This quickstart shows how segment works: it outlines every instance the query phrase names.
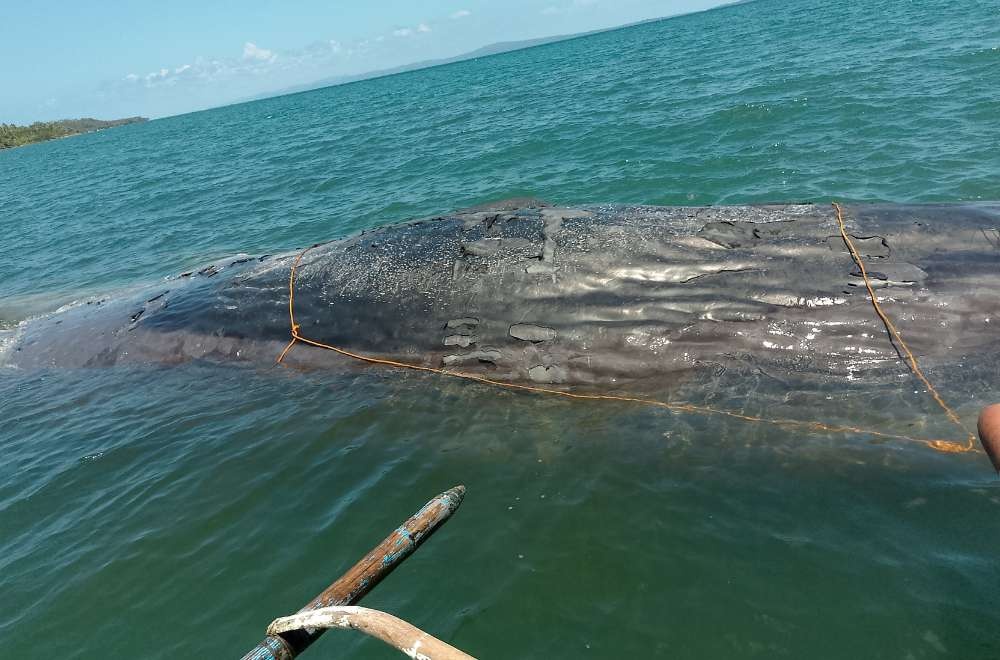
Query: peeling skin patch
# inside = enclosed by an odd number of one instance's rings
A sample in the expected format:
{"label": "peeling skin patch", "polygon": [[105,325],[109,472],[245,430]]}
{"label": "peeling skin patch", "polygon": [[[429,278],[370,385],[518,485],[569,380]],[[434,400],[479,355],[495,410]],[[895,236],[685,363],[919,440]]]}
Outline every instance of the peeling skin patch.
{"label": "peeling skin patch", "polygon": [[543,229],[542,233],[544,241],[541,256],[542,264],[528,266],[526,270],[529,273],[550,273],[555,270],[552,265],[555,261],[555,254],[557,246],[555,239],[562,229],[563,220],[591,217],[593,214],[587,211],[572,209],[542,209]]}
{"label": "peeling skin patch", "polygon": [[856,248],[863,257],[882,258],[888,257],[891,251],[887,242],[882,236],[858,237],[851,235]]}
{"label": "peeling skin patch", "polygon": [[510,327],[509,332],[509,336],[523,341],[538,342],[553,340],[557,335],[556,331],[552,328],[530,324],[515,324]]}
{"label": "peeling skin patch", "polygon": [[543,236],[547,239],[554,239],[556,235],[560,232],[562,225],[563,219],[562,215],[556,216],[543,216]]}
{"label": "peeling skin patch", "polygon": [[463,231],[470,231],[479,227],[483,224],[483,217],[479,214],[474,214],[464,219],[463,224]]}
{"label": "peeling skin patch", "polygon": [[477,327],[480,319],[471,317],[463,317],[465,318],[452,319],[446,322],[446,329],[452,329],[464,327]]}
{"label": "peeling skin patch", "polygon": [[726,221],[706,223],[698,233],[698,236],[728,249],[741,247],[752,244],[759,238],[756,228],[751,225]]}
{"label": "peeling skin patch", "polygon": [[515,250],[527,248],[532,246],[531,242],[522,238],[493,238],[491,237],[469,242],[461,242],[461,248],[464,254],[473,256],[488,257],[497,254],[501,249],[506,250]]}
{"label": "peeling skin patch", "polygon": [[[871,285],[873,289],[879,289],[886,288],[893,285],[893,284],[905,286],[912,286],[913,282],[899,283],[891,283],[887,281],[878,279],[871,279]],[[864,289],[865,285],[863,281],[852,281],[847,283],[849,287],[860,287]]]}
{"label": "peeling skin patch", "polygon": [[533,247],[535,244],[528,240],[523,238],[514,237],[512,238],[505,238],[501,239],[501,248],[505,250],[521,250]]}
{"label": "peeling skin patch", "polygon": [[535,262],[537,263],[532,263],[525,267],[525,272],[529,274],[553,274],[558,269],[554,266],[543,262]]}
{"label": "peeling skin patch", "polygon": [[[908,285],[916,283],[923,283],[928,277],[927,273],[921,268],[913,264],[902,262],[904,263],[880,263],[877,271],[867,270],[868,278],[884,281],[891,285]],[[856,268],[851,271],[850,275],[857,278],[862,278],[860,268]],[[856,282],[849,283],[857,286]]]}
{"label": "peeling skin patch", "polygon": [[553,208],[543,208],[541,211],[542,218],[546,221],[559,221],[568,219],[587,218],[594,216],[592,212],[580,209],[560,208]]}
{"label": "peeling skin patch", "polygon": [[543,233],[544,241],[541,256],[542,261],[550,263],[554,261],[556,245],[555,239],[556,235],[560,232],[563,220],[562,216],[554,217],[544,217],[544,222]]}
{"label": "peeling skin patch", "polygon": [[701,278],[723,274],[730,273],[763,272],[760,268],[747,267],[745,268],[720,269],[693,275],[681,280],[681,283],[686,283],[697,280]]}
{"label": "peeling skin patch", "polygon": [[[888,276],[884,273],[877,271],[867,271],[867,274],[870,279],[887,280]],[[863,275],[859,267],[855,267],[849,274],[853,277],[863,278]]]}
{"label": "peeling skin patch", "polygon": [[465,364],[477,362],[491,363],[495,364],[501,359],[501,353],[495,349],[481,349],[483,350],[473,351],[468,353],[448,355],[443,358],[443,364],[448,365]]}
{"label": "peeling skin patch", "polygon": [[468,335],[454,334],[456,335],[450,335],[445,338],[443,342],[445,346],[456,346],[465,348],[476,342],[476,338]]}
{"label": "peeling skin patch", "polygon": [[497,238],[485,238],[477,241],[469,242],[461,242],[461,248],[464,253],[474,256],[490,256],[498,252],[501,246],[501,239]]}
{"label": "peeling skin patch", "polygon": [[528,369],[528,375],[531,381],[538,383],[544,383],[553,384],[565,382],[566,378],[566,373],[564,369],[558,366],[554,366],[536,365]]}
{"label": "peeling skin patch", "polygon": [[553,262],[555,258],[555,249],[556,245],[554,239],[546,238],[544,243],[541,257],[543,262]]}

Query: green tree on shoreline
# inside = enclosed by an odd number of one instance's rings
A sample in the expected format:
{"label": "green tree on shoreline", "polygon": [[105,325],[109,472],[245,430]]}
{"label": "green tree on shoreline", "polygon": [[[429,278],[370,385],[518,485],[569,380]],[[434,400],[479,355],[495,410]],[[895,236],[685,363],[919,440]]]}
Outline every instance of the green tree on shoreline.
{"label": "green tree on shoreline", "polygon": [[123,125],[148,121],[142,117],[133,117],[124,119],[105,121],[89,118],[65,120],[50,122],[36,122],[27,126],[0,123],[0,149],[16,147],[24,145]]}

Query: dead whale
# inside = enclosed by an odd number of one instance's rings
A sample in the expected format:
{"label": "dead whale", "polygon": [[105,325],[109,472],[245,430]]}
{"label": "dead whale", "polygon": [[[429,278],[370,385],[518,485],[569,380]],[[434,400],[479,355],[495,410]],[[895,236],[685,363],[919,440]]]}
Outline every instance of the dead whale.
{"label": "dead whale", "polygon": [[[295,315],[303,336],[361,354],[425,366],[486,375],[492,379],[589,390],[659,391],[668,382],[694,374],[748,371],[842,381],[897,378],[907,367],[873,310],[859,272],[840,235],[833,207],[809,204],[693,208],[609,205],[569,208],[526,202],[496,204],[380,228],[315,246],[302,256],[295,284]],[[198,359],[273,363],[289,340],[289,272],[297,252],[276,256],[227,260],[169,280],[133,299],[95,301],[28,323],[2,359],[19,368],[90,367],[130,363],[173,363]],[[896,318],[910,348],[930,368],[997,355],[1000,348],[1000,203],[907,205],[875,204],[844,206],[844,220],[883,305]],[[344,357],[311,347],[297,347],[288,358],[297,365],[322,366],[345,362]]]}

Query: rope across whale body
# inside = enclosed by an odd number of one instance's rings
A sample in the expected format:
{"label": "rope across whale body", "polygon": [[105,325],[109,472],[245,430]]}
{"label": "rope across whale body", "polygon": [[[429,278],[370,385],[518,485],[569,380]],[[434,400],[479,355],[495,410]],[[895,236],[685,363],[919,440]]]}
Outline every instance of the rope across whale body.
{"label": "rope across whale body", "polygon": [[919,443],[937,451],[949,453],[961,453],[977,451],[974,436],[921,370],[917,360],[895,325],[879,303],[863,260],[846,229],[841,205],[833,203],[841,236],[853,259],[859,268],[875,312],[884,324],[892,342],[900,349],[914,375],[924,386],[947,417],[965,436],[964,440],[919,438],[860,427],[828,424],[824,422],[771,418],[687,403],[666,401],[623,395],[578,393],[531,385],[501,381],[469,373],[402,362],[357,353],[303,336],[295,315],[295,283],[302,259],[308,252],[322,244],[313,245],[299,252],[292,265],[289,277],[289,315],[291,339],[276,361],[280,365],[297,342],[337,353],[346,357],[370,364],[424,372],[471,381],[491,386],[578,400],[622,402],[661,408],[680,413],[722,416],[749,422],[767,424],[793,430],[864,435],[885,439]]}

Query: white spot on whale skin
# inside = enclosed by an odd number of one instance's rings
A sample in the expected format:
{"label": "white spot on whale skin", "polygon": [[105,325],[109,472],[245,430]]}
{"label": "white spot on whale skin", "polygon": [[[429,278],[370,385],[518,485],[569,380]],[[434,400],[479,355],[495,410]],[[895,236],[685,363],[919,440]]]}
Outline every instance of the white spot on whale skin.
{"label": "white spot on whale skin", "polygon": [[806,299],[804,301],[804,305],[809,308],[822,307],[846,304],[846,299],[839,297],[816,297],[818,298]]}

